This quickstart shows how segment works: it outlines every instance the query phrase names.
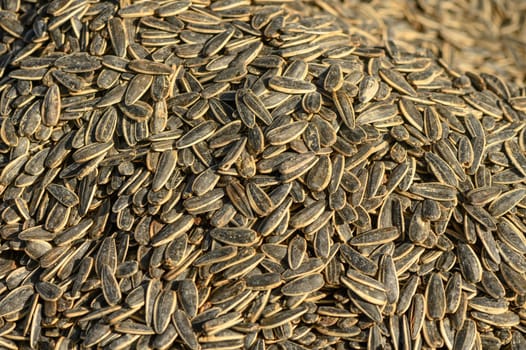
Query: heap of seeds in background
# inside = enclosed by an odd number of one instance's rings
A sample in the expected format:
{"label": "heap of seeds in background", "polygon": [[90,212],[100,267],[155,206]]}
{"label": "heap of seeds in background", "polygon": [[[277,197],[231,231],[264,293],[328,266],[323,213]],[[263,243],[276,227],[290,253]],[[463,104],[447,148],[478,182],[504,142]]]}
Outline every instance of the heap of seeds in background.
{"label": "heap of seeds in background", "polygon": [[[382,39],[395,39],[398,44],[406,43],[420,50],[429,50],[460,70],[496,74],[508,81],[524,85],[526,81],[526,2],[521,0],[457,0],[453,1],[435,0],[372,0],[368,1],[352,0],[315,0],[314,3],[343,20],[351,24],[351,31],[366,36],[371,44],[382,45]],[[315,11],[315,6],[307,8]]]}
{"label": "heap of seeds in background", "polygon": [[451,348],[458,349],[511,347],[524,349],[526,326],[526,123],[526,92],[492,74],[461,74],[434,57],[408,53],[389,39],[384,47],[368,45],[346,22],[329,15],[301,16],[301,3],[282,5],[272,1],[144,1],[120,7],[109,1],[56,0],[36,6],[31,2],[4,1],[0,24],[5,49],[0,61],[4,75],[0,82],[0,215],[0,347],[15,349],[20,345],[34,349],[81,347],[126,348],[252,349]]}

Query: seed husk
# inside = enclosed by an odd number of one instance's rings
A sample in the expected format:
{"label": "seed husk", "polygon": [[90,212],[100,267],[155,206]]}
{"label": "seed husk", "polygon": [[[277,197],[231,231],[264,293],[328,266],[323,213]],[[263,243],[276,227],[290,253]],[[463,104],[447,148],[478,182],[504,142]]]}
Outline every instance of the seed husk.
{"label": "seed husk", "polygon": [[101,276],[102,288],[104,297],[108,304],[112,306],[117,304],[121,299],[121,294],[120,289],[114,274],[110,267],[106,264],[101,265]]}
{"label": "seed husk", "polygon": [[307,293],[311,293],[321,288],[324,284],[323,276],[320,274],[312,274],[291,281],[282,286],[281,291],[283,294],[288,296],[303,295]]}
{"label": "seed husk", "polygon": [[30,285],[24,285],[14,289],[5,296],[0,303],[0,315],[4,316],[10,314],[17,312],[23,309],[26,303],[30,298],[33,294],[33,287]]}
{"label": "seed husk", "polygon": [[175,310],[173,317],[174,324],[177,332],[183,341],[189,348],[194,349],[198,349],[199,347],[198,341],[196,336],[193,330],[189,319],[185,312],[181,310]]}
{"label": "seed husk", "polygon": [[210,233],[211,237],[217,240],[226,244],[231,244],[235,246],[249,246],[257,242],[258,238],[257,233],[253,230],[246,228],[214,228]]}

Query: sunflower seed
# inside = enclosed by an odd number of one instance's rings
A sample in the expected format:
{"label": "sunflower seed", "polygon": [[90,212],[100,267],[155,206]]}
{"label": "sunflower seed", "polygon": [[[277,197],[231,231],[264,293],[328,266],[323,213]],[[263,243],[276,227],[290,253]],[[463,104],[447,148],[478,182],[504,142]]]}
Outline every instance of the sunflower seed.
{"label": "sunflower seed", "polygon": [[198,349],[199,347],[198,340],[193,330],[189,319],[185,312],[181,310],[175,310],[173,317],[174,324],[176,328],[177,332],[185,344],[191,349]]}
{"label": "sunflower seed", "polygon": [[255,231],[247,228],[214,228],[210,233],[211,237],[223,243],[227,244],[231,244],[235,246],[249,246],[256,243],[258,239],[258,237]]}
{"label": "sunflower seed", "polygon": [[30,285],[24,285],[14,289],[5,296],[0,303],[0,314],[3,316],[17,312],[23,309],[25,305],[33,294],[33,287]]}
{"label": "sunflower seed", "polygon": [[110,267],[105,264],[103,264],[100,271],[101,275],[102,288],[104,297],[108,304],[113,306],[118,303],[121,299],[121,294],[120,289],[114,274]]}
{"label": "sunflower seed", "polygon": [[321,288],[324,284],[323,276],[320,274],[312,274],[291,281],[282,286],[281,291],[283,294],[288,296],[303,295],[307,293],[311,293]]}

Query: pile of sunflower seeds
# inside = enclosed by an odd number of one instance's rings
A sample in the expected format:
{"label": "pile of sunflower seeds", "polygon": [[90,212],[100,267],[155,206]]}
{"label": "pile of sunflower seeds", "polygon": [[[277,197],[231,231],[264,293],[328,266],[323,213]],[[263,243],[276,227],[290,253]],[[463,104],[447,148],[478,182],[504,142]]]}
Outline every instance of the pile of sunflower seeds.
{"label": "pile of sunflower seeds", "polygon": [[[496,74],[508,81],[523,85],[526,83],[526,2],[521,0],[457,0],[453,1],[435,0],[315,0],[323,9],[350,23],[352,32],[367,37],[369,42],[375,45],[382,45],[382,40],[395,39],[399,45],[406,43],[420,50],[427,50],[444,58],[449,65],[461,70]],[[314,13],[315,7],[306,8]]]}
{"label": "pile of sunflower seeds", "polygon": [[414,348],[487,349],[526,348],[526,91],[490,73],[460,73],[435,56],[410,53],[391,40],[375,47],[351,32],[349,25],[329,13],[303,16],[300,4],[269,0],[169,1],[108,1],[58,0],[48,2],[4,1],[0,15],[2,33],[0,95],[0,348],[46,349],[95,348],[120,349],[409,349]]}

